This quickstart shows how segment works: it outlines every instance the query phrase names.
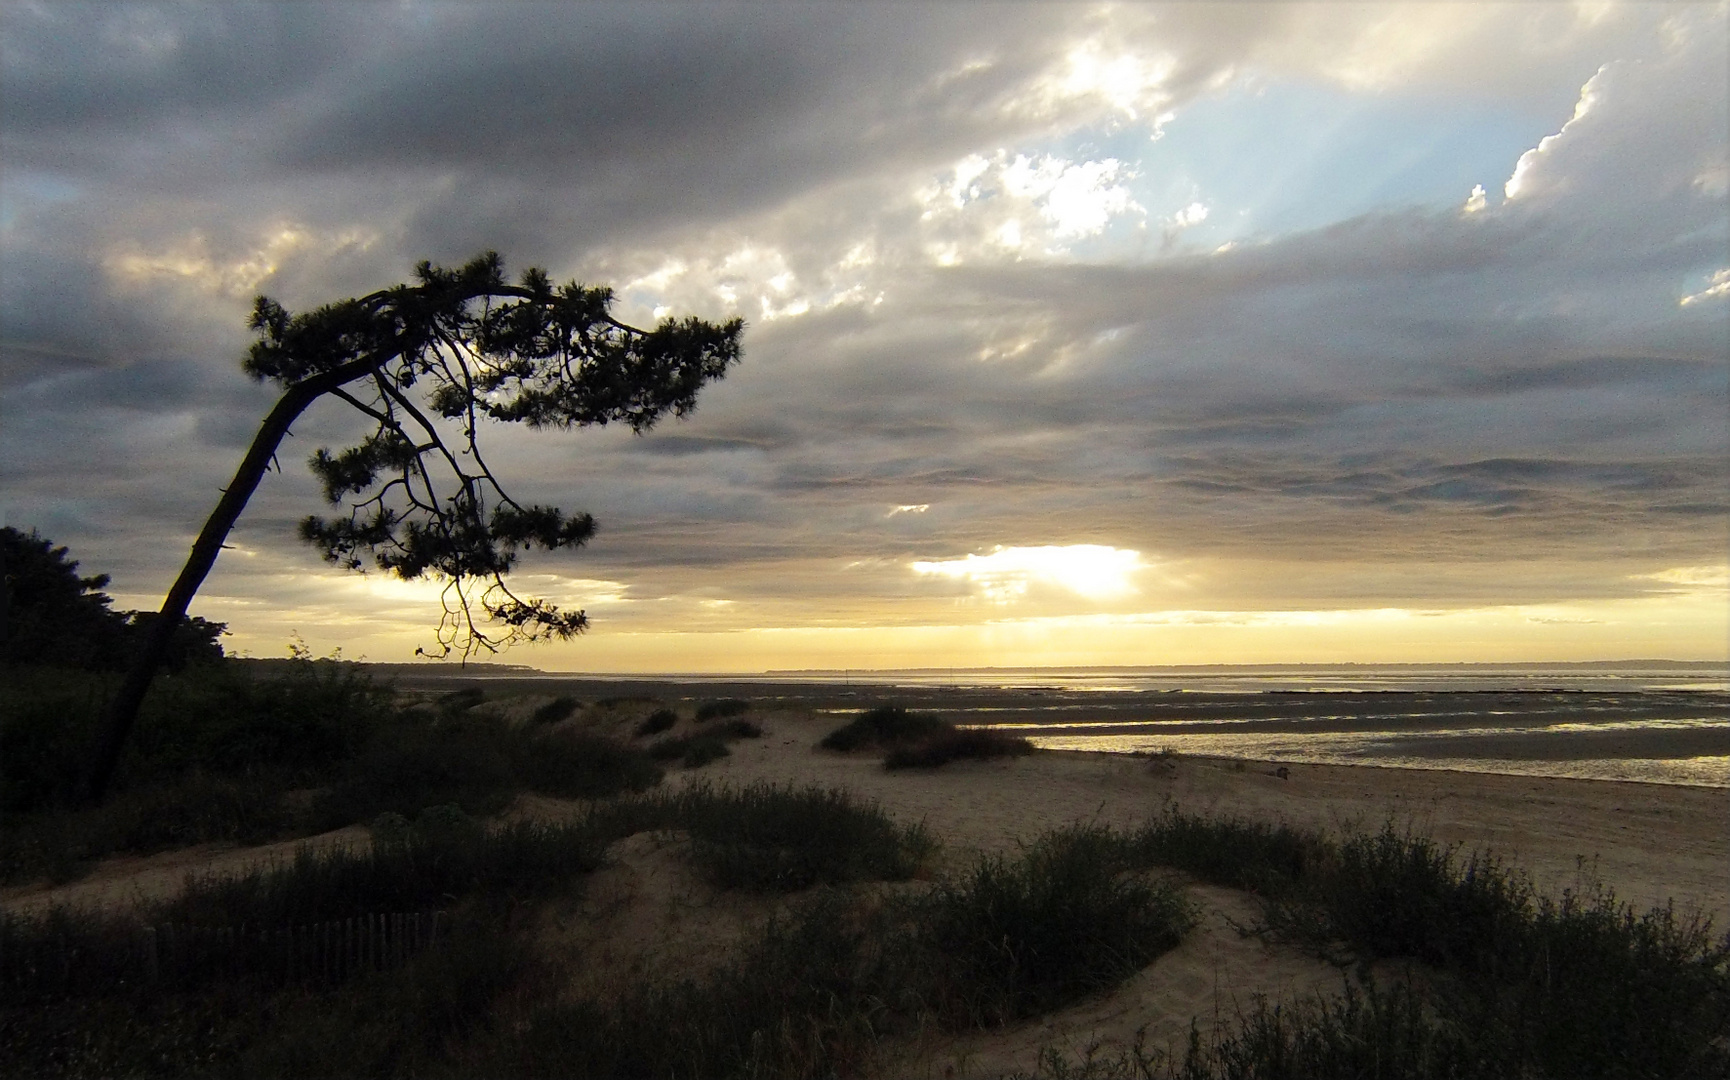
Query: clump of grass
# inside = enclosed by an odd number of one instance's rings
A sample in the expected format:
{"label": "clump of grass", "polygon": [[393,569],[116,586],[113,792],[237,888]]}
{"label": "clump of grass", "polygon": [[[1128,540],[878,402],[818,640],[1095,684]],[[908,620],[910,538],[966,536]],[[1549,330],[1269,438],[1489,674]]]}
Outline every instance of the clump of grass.
{"label": "clump of grass", "polygon": [[1488,1061],[1470,1032],[1436,1023],[1433,1004],[1404,983],[1385,989],[1346,983],[1341,996],[1273,1006],[1262,1000],[1230,1024],[1222,1024],[1206,1042],[1193,1025],[1187,1046],[1179,1053],[1148,1047],[1145,1032],[1139,1032],[1131,1045],[1115,1052],[1090,1048],[1077,1060],[1052,1047],[1045,1048],[1033,1073],[1010,1073],[1004,1080],[1338,1080],[1346,1076],[1405,1080],[1502,1080],[1517,1073],[1501,1072],[1500,1063]]}
{"label": "clump of grass", "polygon": [[1298,829],[1284,823],[1273,824],[1236,817],[1211,818],[1189,814],[1169,805],[1163,814],[1129,835],[1132,858],[1140,865],[1161,865],[1177,867],[1211,883],[1273,895],[1283,895],[1317,869],[1335,859],[1334,846],[1318,834]]}
{"label": "clump of grass", "polygon": [[293,833],[299,824],[282,799],[287,790],[324,783],[389,721],[389,695],[352,666],[321,661],[287,663],[277,676],[265,676],[237,663],[193,668],[156,680],[148,696],[108,800],[98,808],[72,806],[72,793],[88,762],[94,725],[114,680],[101,674],[29,669],[10,672],[0,685],[0,880],[71,879],[95,860],[117,852],[147,852],[208,841],[253,842]]}
{"label": "clump of grass", "polygon": [[952,1021],[977,1026],[1001,1024],[1053,1008],[1115,984],[1176,945],[1195,917],[1177,887],[1127,872],[1123,837],[1100,827],[1079,827],[1052,833],[1033,843],[1018,861],[986,856],[961,881],[941,884],[918,907],[922,947],[939,965],[933,974],[940,1011]]}
{"label": "clump of grass", "polygon": [[463,1064],[470,1075],[520,1075],[749,1078],[766,1080],[853,1075],[868,1058],[878,1037],[896,1027],[894,952],[883,944],[896,930],[882,915],[863,912],[842,893],[824,891],[772,921],[734,959],[702,978],[663,984],[629,984],[604,1000],[543,1000],[475,1046]]}
{"label": "clump of grass", "polygon": [[956,760],[987,760],[1033,754],[1035,747],[1025,738],[986,729],[947,727],[913,742],[895,746],[885,756],[884,767],[891,770],[909,768],[936,768]]}
{"label": "clump of grass", "polygon": [[407,714],[388,727],[344,769],[345,774],[319,802],[312,814],[318,825],[328,828],[371,819],[386,810],[412,816],[429,806],[455,804],[471,815],[482,816],[500,812],[517,792],[525,789],[564,798],[596,798],[628,791],[641,791],[659,782],[662,772],[643,752],[593,734],[569,730],[542,731],[514,728],[494,718],[463,715],[431,723]]}
{"label": "clump of grass", "polygon": [[478,686],[467,686],[441,695],[436,701],[436,706],[440,711],[451,714],[467,711],[485,700],[485,690]]}
{"label": "clump of grass", "polygon": [[639,704],[653,704],[656,699],[642,696],[624,695],[615,695],[601,698],[595,702],[596,707],[608,710],[616,709],[626,705]]}
{"label": "clump of grass", "polygon": [[740,699],[726,698],[703,703],[695,710],[694,719],[698,722],[705,722],[710,720],[738,716],[748,711],[750,707],[749,702]]}
{"label": "clump of grass", "polygon": [[746,738],[760,738],[762,729],[748,720],[738,719],[684,736],[662,739],[650,745],[647,752],[654,760],[669,761],[677,760],[689,768],[700,767],[731,753],[728,742]]}
{"label": "clump of grass", "polygon": [[824,748],[844,752],[865,749],[883,749],[935,735],[951,727],[938,717],[928,714],[912,712],[896,705],[884,705],[867,710],[844,726],[830,733],[819,744]]}
{"label": "clump of grass", "polygon": [[[1607,892],[1544,898],[1520,875],[1483,854],[1461,858],[1455,850],[1393,827],[1337,840],[1285,826],[1230,820],[1211,823],[1172,810],[1128,839],[1132,860],[1180,866],[1208,880],[1260,891],[1270,933],[1338,957],[1411,960],[1425,965],[1435,989],[1424,1008],[1442,1030],[1472,1032],[1471,1068],[1457,1075],[1589,1077],[1718,1075],[1730,1063],[1730,936],[1714,937],[1709,922],[1661,907],[1639,915]],[[1372,1037],[1391,1061],[1414,1046],[1444,1046],[1407,1024],[1404,1036],[1386,1025],[1407,1003],[1373,998],[1290,1018],[1258,1014],[1239,1047],[1283,1061],[1274,1031],[1299,1043]],[[1229,1054],[1193,1076],[1289,1075],[1229,1069]],[[1456,1075],[1419,1063],[1391,1075]],[[1315,1070],[1293,1076],[1331,1076],[1325,1056]]]}
{"label": "clump of grass", "polygon": [[674,710],[667,708],[663,708],[651,712],[633,731],[633,738],[642,738],[669,730],[676,724],[678,717]]}
{"label": "clump of grass", "polygon": [[695,859],[711,880],[724,887],[779,891],[871,880],[903,880],[913,875],[936,847],[923,825],[900,826],[874,802],[859,802],[845,792],[812,785],[803,788],[759,783],[738,789],[703,782],[678,792],[645,795],[596,808],[598,832],[619,837],[646,830],[678,830],[689,834]]}
{"label": "clump of grass", "polygon": [[[612,999],[541,1004],[496,1033],[468,1064],[472,1072],[612,1076],[795,1077],[852,1075],[865,1071],[882,1036],[936,1026],[966,1028],[1015,1013],[1035,999],[1060,1002],[1111,985],[1136,966],[1136,958],[1169,947],[1159,925],[1186,926],[1187,913],[1168,891],[1116,873],[1122,842],[1104,831],[1082,831],[1036,842],[1019,860],[997,860],[932,898],[905,898],[863,903],[838,890],[820,890],[774,920],[736,958],[705,977],[659,986],[629,986]],[[1097,855],[1109,860],[1102,874],[1082,868]],[[962,985],[971,979],[984,980],[978,989]]]}
{"label": "clump of grass", "polygon": [[531,716],[531,722],[537,724],[552,724],[568,719],[582,704],[571,696],[559,696],[535,709]]}
{"label": "clump of grass", "polygon": [[158,921],[221,926],[303,924],[379,911],[405,911],[447,906],[454,898],[499,895],[521,896],[547,892],[601,866],[606,838],[587,823],[553,825],[521,822],[488,829],[454,807],[430,808],[405,825],[400,817],[381,816],[371,849],[300,850],[291,861],[239,875],[195,880],[177,899],[154,910]]}

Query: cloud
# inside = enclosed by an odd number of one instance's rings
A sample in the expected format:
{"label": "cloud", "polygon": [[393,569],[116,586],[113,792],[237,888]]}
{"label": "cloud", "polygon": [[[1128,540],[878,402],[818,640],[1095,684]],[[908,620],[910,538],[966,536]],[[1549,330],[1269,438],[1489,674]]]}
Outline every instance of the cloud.
{"label": "cloud", "polygon": [[[1136,606],[1241,611],[1641,596],[1658,572],[1710,563],[1723,548],[1727,430],[1723,341],[1725,21],[1721,8],[1638,5],[1294,5],[1002,6],[982,20],[971,7],[634,8],[20,6],[9,10],[3,80],[6,262],[0,266],[1,450],[8,523],[36,525],[143,596],[164,585],[271,396],[236,373],[254,290],[303,308],[402,280],[416,259],[460,260],[483,248],[618,290],[622,317],[746,316],[746,363],[704,394],[696,416],[647,434],[494,432],[492,460],[523,497],[596,512],[602,532],[574,559],[536,561],[532,572],[617,585],[606,618],[618,627],[915,624],[967,597],[1008,599],[1041,617]],[[1426,125],[1458,115],[1533,133],[1497,170],[1436,200],[1388,201],[1296,228],[1199,178],[1175,152],[1186,117],[1228,125],[1233,101],[1316,84],[1412,117],[1405,130],[1356,141],[1391,160],[1425,142]],[[225,602],[335,612],[348,596],[291,534],[314,492],[299,463],[314,447],[354,436],[356,419],[334,406],[309,415],[242,522],[243,542],[279,561],[272,573],[225,578]],[[1159,552],[1159,574],[1123,570],[1134,591],[1077,589],[1038,552]],[[1248,147],[1240,168],[1276,190],[1293,171]],[[1395,169],[1373,157],[1326,174]]]}

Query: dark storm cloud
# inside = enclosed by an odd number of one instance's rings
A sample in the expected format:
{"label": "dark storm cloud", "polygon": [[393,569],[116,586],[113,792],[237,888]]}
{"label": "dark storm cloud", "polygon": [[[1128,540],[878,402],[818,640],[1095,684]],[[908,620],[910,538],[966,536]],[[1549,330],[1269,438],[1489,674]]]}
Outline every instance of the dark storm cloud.
{"label": "dark storm cloud", "polygon": [[[1497,584],[1386,568],[1410,558],[1573,560],[1500,597],[1563,597],[1591,576],[1579,567],[1635,549],[1646,562],[1611,572],[1593,595],[1637,593],[1633,570],[1721,559],[1725,505],[1725,318],[1676,305],[1680,286],[1723,264],[1724,197],[1660,161],[1696,121],[1652,120],[1670,99],[1606,75],[1603,103],[1527,173],[1528,195],[1474,217],[1429,207],[1366,214],[1309,232],[1102,266],[1003,254],[978,236],[958,267],[934,267],[920,184],[939,184],[965,153],[1043,152],[1065,131],[1130,121],[1104,98],[1060,99],[1045,81],[1079,40],[1146,38],[1170,54],[1164,102],[1175,109],[1303,20],[1296,7],[1121,8],[1111,24],[1078,7],[409,5],[44,6],[7,9],[3,97],[7,247],[0,298],[7,521],[98,545],[85,559],[146,593],[166,578],[271,396],[235,373],[253,290],[301,307],[398,281],[418,258],[454,261],[495,246],[511,259],[621,285],[681,266],[628,302],[720,316],[725,284],[750,322],[745,365],[706,394],[694,419],[650,433],[499,434],[497,458],[523,497],[596,512],[603,530],[579,558],[533,565],[681,597],[737,592],[817,618],[853,617],[874,597],[926,596],[965,585],[913,581],[906,564],[1017,544],[1108,543],[1166,558],[1325,559],[1344,551],[1385,571],[1254,579],[1305,596],[1366,603],[1496,598]],[[240,540],[305,571],[317,563],[291,541],[294,520],[318,506],[303,459],[360,431],[341,408],[307,417],[243,521]],[[1561,120],[1602,55],[1584,47],[1533,93]],[[1580,180],[1606,160],[1624,172],[1607,188]],[[781,260],[765,271],[728,269],[748,252]],[[797,283],[784,298],[763,283],[781,269]],[[802,289],[804,314],[772,313]]]}

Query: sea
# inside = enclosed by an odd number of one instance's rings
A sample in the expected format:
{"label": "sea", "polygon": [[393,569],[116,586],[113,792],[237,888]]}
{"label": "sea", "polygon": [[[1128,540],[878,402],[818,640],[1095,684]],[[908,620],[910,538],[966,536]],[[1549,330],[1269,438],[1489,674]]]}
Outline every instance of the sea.
{"label": "sea", "polygon": [[843,673],[845,680],[919,694],[928,706],[994,688],[1005,700],[951,700],[940,710],[954,722],[1020,734],[1043,748],[1115,753],[1172,753],[1255,760],[1380,766],[1730,787],[1730,664],[1638,663],[1582,665],[1467,665],[1142,668],[994,671]]}
{"label": "sea", "polygon": [[938,714],[955,723],[1016,733],[1045,748],[1120,754],[1179,754],[1272,761],[1362,765],[1730,787],[1730,662],[1631,661],[1575,664],[1482,664],[1033,668],[779,671],[759,674],[625,676],[514,672],[499,678],[598,682],[580,691],[601,695],[608,686],[661,697],[739,697],[775,699],[839,715],[888,702]]}

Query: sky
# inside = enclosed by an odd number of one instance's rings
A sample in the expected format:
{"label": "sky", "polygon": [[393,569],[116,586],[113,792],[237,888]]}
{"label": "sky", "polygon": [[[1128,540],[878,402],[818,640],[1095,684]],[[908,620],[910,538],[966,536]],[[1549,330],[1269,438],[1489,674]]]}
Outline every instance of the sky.
{"label": "sky", "polygon": [[[484,431],[490,463],[518,498],[593,513],[600,531],[585,549],[525,559],[512,586],[589,613],[588,634],[500,657],[550,670],[636,672],[1127,664],[1545,661],[1730,657],[1730,38],[1726,3],[1105,4],[80,4],[54,1],[0,9],[0,513],[66,546],[125,608],[156,608],[274,396],[239,370],[256,293],[299,310],[408,280],[418,260],[457,264],[483,251],[618,293],[615,315],[642,326],[664,317],[745,318],[744,359],[686,418],[651,430]],[[304,415],[191,609],[230,626],[229,650],[278,657],[297,639],[317,653],[399,662],[432,642],[439,584],[343,572],[296,539],[295,522],[322,504],[304,459],[364,435],[364,420],[334,400]]]}

